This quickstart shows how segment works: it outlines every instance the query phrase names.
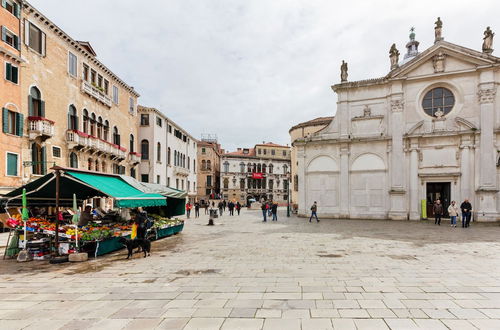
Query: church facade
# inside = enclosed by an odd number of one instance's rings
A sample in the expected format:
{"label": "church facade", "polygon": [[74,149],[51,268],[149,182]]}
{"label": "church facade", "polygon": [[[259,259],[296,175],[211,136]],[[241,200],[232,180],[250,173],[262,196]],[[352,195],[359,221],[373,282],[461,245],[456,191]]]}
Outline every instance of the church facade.
{"label": "church facade", "polygon": [[385,77],[351,82],[347,80],[347,63],[342,64],[341,82],[331,87],[338,97],[336,114],[331,123],[321,131],[293,142],[297,150],[299,205],[299,215],[308,215],[313,202],[318,201],[318,216],[337,218],[416,220],[432,217],[432,204],[439,198],[446,208],[453,199],[459,204],[466,198],[472,203],[474,219],[478,221],[496,221],[500,220],[499,167],[500,133],[500,95],[497,91],[500,81],[500,58],[491,55],[493,34],[488,27],[481,52],[444,41],[441,35],[442,22],[438,19],[435,29],[436,33],[435,44],[419,53],[415,33],[411,33],[404,59],[399,62],[399,53],[394,44],[390,51],[391,70]]}

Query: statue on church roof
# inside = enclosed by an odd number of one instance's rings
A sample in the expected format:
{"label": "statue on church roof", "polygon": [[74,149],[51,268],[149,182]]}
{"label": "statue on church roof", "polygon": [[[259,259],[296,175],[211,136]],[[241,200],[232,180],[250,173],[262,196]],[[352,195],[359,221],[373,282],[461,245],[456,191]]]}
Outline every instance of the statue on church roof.
{"label": "statue on church roof", "polygon": [[488,26],[484,32],[484,35],[482,49],[484,53],[491,54],[493,51],[492,47],[494,34],[490,27]]}
{"label": "statue on church roof", "polygon": [[342,60],[341,69],[341,82],[346,82],[348,77],[348,66],[346,61]]}
{"label": "statue on church roof", "polygon": [[435,43],[439,41],[445,39],[443,38],[442,37],[442,26],[443,24],[440,18],[441,17],[438,17],[436,22],[435,23]]}
{"label": "statue on church roof", "polygon": [[399,56],[400,54],[397,48],[396,47],[395,43],[393,43],[390,49],[389,54],[390,54],[391,70],[392,70],[398,67]]}

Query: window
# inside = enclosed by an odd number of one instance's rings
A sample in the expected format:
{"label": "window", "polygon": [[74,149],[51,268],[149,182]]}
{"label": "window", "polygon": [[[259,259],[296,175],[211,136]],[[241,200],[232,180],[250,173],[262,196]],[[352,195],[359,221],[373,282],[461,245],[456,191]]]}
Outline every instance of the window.
{"label": "window", "polygon": [[170,187],[170,177],[167,177],[167,186]]}
{"label": "window", "polygon": [[223,187],[224,189],[228,189],[229,184],[229,180],[228,178],[224,178],[223,183]]}
{"label": "window", "polygon": [[181,179],[181,189],[184,190],[184,179]]}
{"label": "window", "polygon": [[455,99],[453,93],[448,89],[442,87],[438,87],[433,89],[426,93],[423,99],[422,103],[422,107],[425,113],[433,117],[441,117],[449,113],[452,109],[455,103]]}
{"label": "window", "polygon": [[96,117],[95,113],[92,113],[90,119],[90,135],[94,137],[95,137],[96,133]]}
{"label": "window", "polygon": [[211,170],[211,161],[209,160],[207,160],[207,170]]}
{"label": "window", "polygon": [[18,78],[19,74],[19,72],[18,67],[13,65],[10,63],[6,62],[5,65],[5,79],[15,84],[17,84],[19,80]]}
{"label": "window", "polygon": [[39,89],[35,87],[31,87],[30,91],[30,95],[28,97],[29,115],[31,116],[40,117],[44,117],[45,113],[45,103],[41,98],[41,93]]}
{"label": "window", "polygon": [[89,77],[89,69],[88,65],[84,64],[83,63],[83,67],[82,78],[83,80],[88,81]]}
{"label": "window", "polygon": [[288,190],[288,180],[284,179],[286,180],[283,180],[283,188],[284,190]]}
{"label": "window", "polygon": [[135,139],[133,134],[130,134],[129,141],[129,152],[134,152],[135,148]]}
{"label": "window", "polygon": [[73,77],[77,77],[77,59],[76,55],[70,52],[68,52],[68,70],[69,74],[73,76]]}
{"label": "window", "polygon": [[257,172],[260,173],[262,172],[262,168],[260,163],[258,164],[257,165]]}
{"label": "window", "polygon": [[88,158],[87,163],[87,170],[91,171],[92,170],[93,160],[90,158]]}
{"label": "window", "polygon": [[76,154],[77,153],[71,152],[70,157],[70,167],[73,168],[78,168],[78,158]]}
{"label": "window", "polygon": [[18,154],[7,152],[6,163],[7,161],[6,168],[7,168],[6,173],[7,176],[19,176],[19,170],[18,172],[19,166],[19,158]]}
{"label": "window", "polygon": [[141,181],[143,182],[147,182],[145,183],[149,182],[149,175],[147,174],[141,174]]}
{"label": "window", "polygon": [[131,96],[129,99],[129,112],[130,114],[134,114],[135,110],[135,107],[134,100]]}
{"label": "window", "polygon": [[196,173],[196,160],[193,160],[193,172]]}
{"label": "window", "polygon": [[104,80],[104,86],[103,84],[104,94],[107,95],[108,95],[109,89],[109,81],[105,79]]}
{"label": "window", "polygon": [[114,125],[113,132],[113,143],[116,145],[120,146],[120,135],[118,133],[118,128],[115,126]]}
{"label": "window", "polygon": [[97,74],[95,70],[91,69],[90,78],[90,82],[95,85],[96,83],[96,78]]}
{"label": "window", "polygon": [[201,148],[201,152],[202,154],[206,154],[206,148],[202,147],[204,148]]}
{"label": "window", "polygon": [[70,105],[69,107],[68,114],[68,129],[71,130],[78,130],[78,122],[77,111],[74,105]]}
{"label": "window", "polygon": [[176,189],[179,189],[179,179],[176,179]]}
{"label": "window", "polygon": [[283,165],[283,174],[288,174],[288,167],[285,163],[285,165]]}
{"label": "window", "polygon": [[2,0],[2,7],[4,8],[13,15],[17,17],[18,18],[20,18],[20,6],[15,1],[7,0]]}
{"label": "window", "polygon": [[207,194],[205,195],[211,195],[211,189],[206,189],[205,193]]}
{"label": "window", "polygon": [[170,125],[168,125],[168,129],[169,133],[172,133],[172,126]]}
{"label": "window", "polygon": [[266,178],[262,178],[264,179],[261,179],[262,183],[262,188],[265,189],[266,189],[266,185],[267,181]]}
{"label": "window", "polygon": [[275,149],[272,149],[271,151],[271,155],[275,155]]}
{"label": "window", "polygon": [[103,130],[103,137],[104,141],[108,141],[109,131],[109,123],[107,119],[104,123]]}
{"label": "window", "polygon": [[267,154],[267,150],[265,149],[263,149],[263,154],[266,155]]}
{"label": "window", "polygon": [[211,187],[212,185],[212,176],[210,175],[209,174],[206,178],[206,185],[207,187]]}
{"label": "window", "polygon": [[283,156],[286,156],[287,155],[287,151],[285,150],[283,150]]}
{"label": "window", "polygon": [[4,26],[1,27],[1,31],[2,41],[3,41],[12,47],[18,50],[20,49],[20,46],[19,37],[9,30]]}
{"label": "window", "polygon": [[117,86],[113,86],[112,91],[113,89],[113,96],[112,94],[113,102],[116,104],[120,103],[119,102],[119,91]]}
{"label": "window", "polygon": [[53,157],[58,158],[62,157],[61,156],[61,148],[56,146],[53,146],[52,149],[52,153]]}
{"label": "window", "polygon": [[32,174],[37,175],[45,175],[46,173],[46,149],[40,145],[34,142],[31,146],[32,156]]}
{"label": "window", "polygon": [[171,149],[169,146],[167,149],[167,164],[170,165],[171,165]]}
{"label": "window", "polygon": [[272,179],[270,179],[269,182],[269,189],[272,190],[273,188],[273,183],[274,183]]}
{"label": "window", "polygon": [[259,147],[258,152],[259,156],[261,153],[261,149]]}
{"label": "window", "polygon": [[243,173],[245,172],[245,165],[242,161],[239,165],[240,165],[240,172]]}
{"label": "window", "polygon": [[187,168],[190,169],[190,157],[188,157],[187,160]]}
{"label": "window", "polygon": [[229,162],[225,161],[223,165],[224,165],[224,172],[227,172],[225,173],[229,172]]}
{"label": "window", "polygon": [[293,181],[294,187],[294,191],[298,191],[298,175],[294,175]]}
{"label": "window", "polygon": [[89,119],[88,112],[85,108],[83,111],[83,131],[84,133],[88,133]]}
{"label": "window", "polygon": [[157,182],[155,183],[160,184],[160,175],[157,175],[156,180]]}
{"label": "window", "polygon": [[159,141],[157,144],[157,162],[161,162],[161,145]]}
{"label": "window", "polygon": [[3,132],[9,134],[19,136],[23,136],[23,124],[24,122],[22,114],[12,111],[6,108],[2,108],[2,120]]}
{"label": "window", "polygon": [[100,139],[102,139],[103,121],[101,116],[99,116],[97,122],[97,137]]}
{"label": "window", "polygon": [[270,164],[268,168],[269,169],[269,173],[273,174],[271,173],[273,173],[273,166],[274,168],[273,164]]}
{"label": "window", "polygon": [[149,141],[147,140],[142,140],[141,143],[141,159],[144,160],[148,160],[149,158]]}
{"label": "window", "polygon": [[245,179],[240,179],[240,190],[244,190],[245,188]]}
{"label": "window", "polygon": [[130,171],[130,176],[134,178],[136,178],[136,170],[135,168],[131,168]]}
{"label": "window", "polygon": [[187,180],[187,190],[190,191],[190,182],[191,181]]}
{"label": "window", "polygon": [[106,173],[106,164],[107,163],[103,162],[101,164],[101,169],[103,173]]}
{"label": "window", "polygon": [[97,80],[97,86],[100,88],[104,87],[103,86],[103,77],[99,74],[98,73]]}
{"label": "window", "polygon": [[206,170],[206,160],[202,160],[201,165],[201,169],[202,171]]}
{"label": "window", "polygon": [[26,20],[25,23],[25,41],[30,48],[40,54],[40,55],[45,56],[46,48],[46,36],[44,32],[43,32],[37,27],[30,22]]}
{"label": "window", "polygon": [[162,127],[162,120],[161,118],[157,116],[156,118],[156,122],[157,126]]}
{"label": "window", "polygon": [[262,164],[262,173],[266,173],[267,168],[266,164]]}
{"label": "window", "polygon": [[99,166],[99,162],[97,158],[95,161],[95,171],[98,172],[100,168]]}
{"label": "window", "polygon": [[140,119],[140,125],[143,126],[149,126],[149,114],[141,114]]}

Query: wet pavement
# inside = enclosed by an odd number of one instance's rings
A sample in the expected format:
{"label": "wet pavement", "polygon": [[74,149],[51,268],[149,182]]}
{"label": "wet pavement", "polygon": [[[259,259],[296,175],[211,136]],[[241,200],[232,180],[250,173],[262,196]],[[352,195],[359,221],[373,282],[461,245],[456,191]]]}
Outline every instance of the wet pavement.
{"label": "wet pavement", "polygon": [[135,254],[133,260],[126,260],[125,250],[84,263],[54,265],[37,261],[21,264],[14,261],[0,261],[0,329],[255,329],[500,329],[500,226],[472,224],[468,229],[452,228],[444,222],[439,226],[426,222],[415,222],[347,220],[325,220],[317,223],[294,217],[287,219],[282,211],[278,222],[261,222],[258,211],[244,211],[240,217],[224,216],[216,221],[216,226],[206,226],[208,216],[187,220],[183,233],[152,243],[152,257],[142,258],[142,254]]}

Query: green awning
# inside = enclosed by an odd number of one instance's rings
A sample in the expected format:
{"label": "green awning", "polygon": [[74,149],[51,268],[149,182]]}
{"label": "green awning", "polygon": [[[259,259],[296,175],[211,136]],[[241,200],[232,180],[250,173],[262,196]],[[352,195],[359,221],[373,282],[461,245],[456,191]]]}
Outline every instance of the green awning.
{"label": "green awning", "polygon": [[187,195],[187,191],[176,189],[162,185],[153,183],[147,183],[141,182],[129,176],[121,175],[120,177],[130,185],[139,190],[145,193],[154,193],[159,194],[166,197],[171,198],[185,199]]}
{"label": "green awning", "polygon": [[159,194],[153,193],[145,193],[135,188],[117,176],[111,176],[79,172],[67,171],[64,175],[69,175],[115,199],[115,206],[122,208],[140,207],[159,206],[168,205],[165,197]]}

